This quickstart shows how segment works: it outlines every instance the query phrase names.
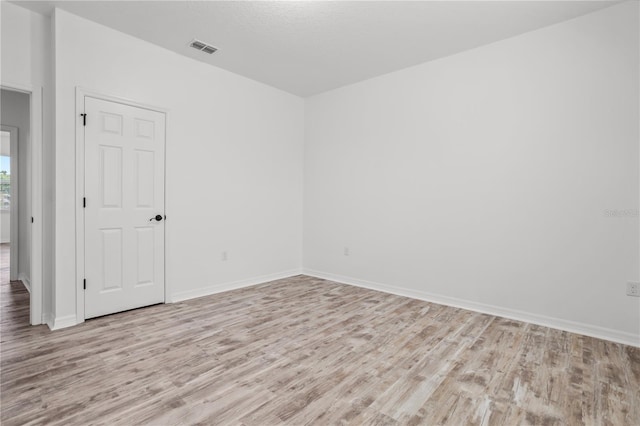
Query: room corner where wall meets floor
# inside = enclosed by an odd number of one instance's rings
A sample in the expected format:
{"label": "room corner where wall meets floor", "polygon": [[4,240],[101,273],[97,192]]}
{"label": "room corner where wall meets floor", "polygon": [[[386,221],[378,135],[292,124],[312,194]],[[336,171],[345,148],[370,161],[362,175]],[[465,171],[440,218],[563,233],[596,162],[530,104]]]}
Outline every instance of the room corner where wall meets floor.
{"label": "room corner where wall meets floor", "polygon": [[303,274],[307,276],[391,294],[462,309],[494,316],[528,323],[591,337],[640,348],[640,335],[622,332],[617,330],[594,326],[587,323],[579,323],[562,319],[543,316],[534,313],[514,310],[507,307],[488,305],[469,300],[453,298],[443,295],[435,294],[400,286],[370,281],[313,270],[303,270]]}

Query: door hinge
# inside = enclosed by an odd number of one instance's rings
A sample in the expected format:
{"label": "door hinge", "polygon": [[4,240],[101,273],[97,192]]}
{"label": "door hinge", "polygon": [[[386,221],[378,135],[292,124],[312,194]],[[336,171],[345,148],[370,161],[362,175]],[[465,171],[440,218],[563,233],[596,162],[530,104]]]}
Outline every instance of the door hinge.
{"label": "door hinge", "polygon": [[86,279],[87,278],[83,279],[83,289],[86,290]]}
{"label": "door hinge", "polygon": [[83,126],[86,126],[86,119],[87,115],[88,114],[84,113],[79,114],[83,117]]}
{"label": "door hinge", "polygon": [[34,223],[34,219],[35,218],[31,217],[31,223]]}
{"label": "door hinge", "polygon": [[86,197],[83,197],[83,208],[86,208]]}

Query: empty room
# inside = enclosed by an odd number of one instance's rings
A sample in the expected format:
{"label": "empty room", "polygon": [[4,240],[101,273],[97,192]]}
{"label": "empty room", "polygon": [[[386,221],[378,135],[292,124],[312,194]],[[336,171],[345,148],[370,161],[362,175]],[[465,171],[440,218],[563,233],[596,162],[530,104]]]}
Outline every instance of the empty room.
{"label": "empty room", "polygon": [[4,1],[0,2],[2,166],[0,321],[0,423],[4,425],[640,425],[640,5],[638,1],[151,1]]}

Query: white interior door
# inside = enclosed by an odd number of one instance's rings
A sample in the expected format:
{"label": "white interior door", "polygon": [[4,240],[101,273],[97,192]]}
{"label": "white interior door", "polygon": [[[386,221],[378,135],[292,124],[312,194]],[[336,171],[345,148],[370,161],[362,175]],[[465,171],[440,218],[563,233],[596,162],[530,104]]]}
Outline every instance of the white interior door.
{"label": "white interior door", "polygon": [[165,298],[164,277],[164,195],[165,115],[159,112],[85,96],[85,209],[85,319],[163,302]]}

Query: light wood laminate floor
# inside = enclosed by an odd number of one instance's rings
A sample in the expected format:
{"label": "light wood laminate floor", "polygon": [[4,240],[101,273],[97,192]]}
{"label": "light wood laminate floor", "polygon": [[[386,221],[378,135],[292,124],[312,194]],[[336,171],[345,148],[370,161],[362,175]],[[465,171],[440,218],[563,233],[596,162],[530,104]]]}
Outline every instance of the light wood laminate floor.
{"label": "light wood laminate floor", "polygon": [[20,283],[2,282],[1,421],[3,426],[29,424],[77,425],[96,424],[121,425],[224,424],[263,425],[288,424],[382,424],[480,424],[503,425],[581,424],[640,425],[640,349],[533,325],[302,276],[296,277],[176,304],[160,305],[91,320],[79,326],[52,332],[45,326],[28,326],[28,295]]}

